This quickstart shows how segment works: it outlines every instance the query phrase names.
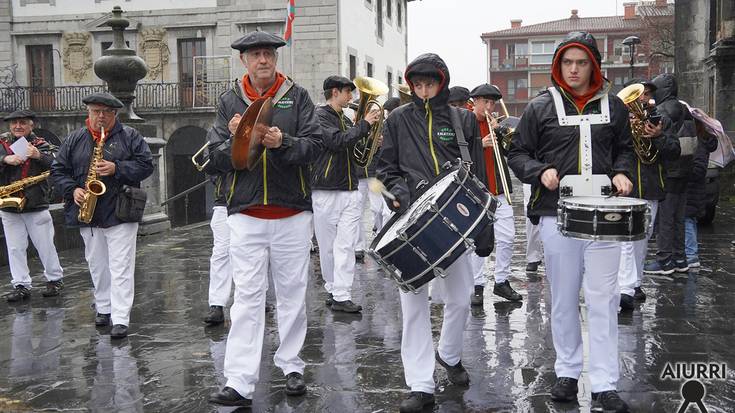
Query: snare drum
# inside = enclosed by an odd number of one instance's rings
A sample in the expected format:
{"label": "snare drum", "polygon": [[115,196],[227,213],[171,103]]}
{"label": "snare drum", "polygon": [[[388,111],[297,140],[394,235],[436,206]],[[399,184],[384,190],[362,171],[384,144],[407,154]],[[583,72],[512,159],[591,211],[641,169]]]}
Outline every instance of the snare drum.
{"label": "snare drum", "polygon": [[581,196],[560,198],[558,205],[557,226],[562,235],[573,238],[585,240],[604,241],[632,241],[644,239],[650,220],[650,207],[645,200],[623,197]]}
{"label": "snare drum", "polygon": [[415,202],[402,215],[395,215],[391,218],[371,244],[368,252],[376,261],[398,284],[403,291],[415,291],[428,282],[436,276],[446,277],[445,270],[469,249],[474,250],[474,239],[493,222],[498,200],[490,194],[485,186],[463,165],[457,166],[441,175],[420,194]]}

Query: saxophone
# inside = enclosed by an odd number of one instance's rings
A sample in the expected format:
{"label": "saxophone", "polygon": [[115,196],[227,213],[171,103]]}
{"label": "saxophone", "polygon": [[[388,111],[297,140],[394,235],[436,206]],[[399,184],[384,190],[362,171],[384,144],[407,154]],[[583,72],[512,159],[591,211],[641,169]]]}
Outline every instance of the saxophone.
{"label": "saxophone", "polygon": [[37,175],[24,178],[5,186],[0,186],[0,208],[14,207],[21,211],[25,204],[26,200],[25,196],[9,197],[13,194],[45,180],[50,176],[50,172],[48,171]]}
{"label": "saxophone", "polygon": [[98,179],[96,169],[97,164],[103,157],[103,149],[106,138],[106,136],[103,126],[101,129],[101,137],[94,149],[92,157],[90,161],[88,173],[85,183],[85,191],[84,198],[79,209],[78,220],[83,223],[88,224],[92,221],[96,206],[97,198],[106,192],[106,186],[102,181]]}

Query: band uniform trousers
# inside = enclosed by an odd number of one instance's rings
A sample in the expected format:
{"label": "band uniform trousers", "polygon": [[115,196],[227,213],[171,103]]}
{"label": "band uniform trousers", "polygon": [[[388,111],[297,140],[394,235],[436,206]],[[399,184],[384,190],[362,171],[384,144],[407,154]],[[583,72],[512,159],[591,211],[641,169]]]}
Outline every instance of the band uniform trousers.
{"label": "band uniform trousers", "polygon": [[[506,281],[511,274],[511,261],[513,253],[513,242],[515,235],[514,219],[512,206],[509,205],[504,194],[497,195],[499,204],[495,212],[495,222],[493,226],[495,241],[495,266],[494,279],[496,283],[502,283]],[[471,259],[473,267],[474,286],[484,286],[486,281],[484,270],[485,264],[485,257],[480,257],[473,253]]]}
{"label": "band uniform trousers", "polygon": [[54,281],[62,279],[63,273],[54,243],[54,228],[52,218],[48,210],[33,212],[15,213],[0,211],[8,254],[8,258],[12,279],[12,286],[22,285],[30,289],[32,282],[28,266],[27,257],[28,238],[30,238],[37,251],[44,268],[44,277],[49,281]]}
{"label": "band uniform trousers", "polygon": [[81,227],[80,232],[85,245],[85,257],[88,264],[94,287],[96,311],[103,314],[111,314],[112,325],[120,324],[128,326],[134,295],[134,276],[136,252],[136,239],[138,228],[138,223],[123,223],[108,228],[90,227]]}
{"label": "band uniform trousers", "polygon": [[620,256],[620,243],[580,240],[562,236],[558,230],[556,217],[542,216],[540,222],[540,232],[544,250],[544,260],[547,277],[550,281],[550,292],[552,301],[551,320],[553,342],[556,353],[555,370],[557,377],[579,378],[583,368],[583,345],[579,306],[579,292],[582,287],[587,310],[587,329],[589,333],[589,374],[592,392],[615,390],[619,375],[618,354],[618,321],[617,310],[619,306],[618,275]]}
{"label": "band uniform trousers", "polygon": [[526,262],[538,262],[542,261],[543,255],[539,231],[539,226],[532,223],[530,219],[526,216],[527,212],[527,207],[530,200],[532,190],[530,184],[523,184],[524,203],[523,203],[526,228]]}
{"label": "band uniform trousers", "polygon": [[360,214],[359,233],[355,248],[356,251],[364,251],[367,247],[367,241],[365,229],[362,220],[362,212],[366,203],[368,203],[373,217],[373,222],[374,226],[378,232],[382,229],[382,226],[386,224],[391,215],[391,211],[387,206],[381,194],[370,191],[368,184],[368,178],[359,179],[358,190],[360,194]]}
{"label": "band uniform trousers", "polygon": [[274,363],[286,375],[292,372],[303,373],[305,365],[299,354],[305,339],[307,327],[305,302],[309,268],[312,213],[305,211],[296,215],[280,219],[261,219],[238,213],[228,216],[228,223],[230,230],[230,253],[233,279],[235,286],[234,302],[230,310],[231,325],[227,341],[224,368],[224,374],[227,379],[227,385],[244,397],[251,399],[259,377],[265,326],[265,301],[268,284],[267,277],[269,267],[272,276],[277,304],[278,333],[280,344],[274,356]]}
{"label": "band uniform trousers", "polygon": [[650,207],[651,211],[651,220],[647,229],[646,238],[631,242],[625,242],[621,243],[621,255],[618,279],[621,294],[634,295],[634,288],[640,287],[642,278],[645,259],[648,247],[648,242],[652,233],[654,224],[657,214],[658,204],[658,200],[646,200]]}
{"label": "band uniform trousers", "polygon": [[[400,291],[402,318],[402,330],[401,353],[406,383],[412,391],[419,391],[433,394],[435,386],[433,375],[435,366],[434,351],[428,297],[428,287],[424,284],[417,293]],[[461,360],[465,325],[470,309],[470,297],[468,293],[472,286],[472,265],[470,259],[471,252],[467,252],[446,269],[447,275],[445,279],[437,278],[431,281],[441,287],[444,303],[443,321],[438,346],[438,354],[448,365],[455,365]]]}
{"label": "band uniform trousers", "polygon": [[354,251],[362,210],[361,194],[357,191],[312,190],[312,201],[314,229],[319,247],[320,267],[326,291],[332,294],[336,301],[342,301],[351,300],[351,290],[355,273],[355,256]]}
{"label": "band uniform trousers", "polygon": [[228,215],[226,206],[214,206],[210,225],[213,236],[213,244],[212,253],[210,258],[209,289],[209,293],[208,302],[210,306],[225,306],[229,300],[232,287],[232,276],[231,272],[229,248],[230,240],[230,232],[227,220]]}

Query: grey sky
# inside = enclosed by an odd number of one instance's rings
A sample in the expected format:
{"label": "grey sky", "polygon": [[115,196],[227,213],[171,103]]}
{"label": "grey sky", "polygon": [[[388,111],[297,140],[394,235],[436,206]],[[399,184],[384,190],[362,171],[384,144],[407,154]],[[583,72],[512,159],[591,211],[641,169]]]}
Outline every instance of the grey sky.
{"label": "grey sky", "polygon": [[439,54],[449,65],[452,86],[459,85],[472,88],[486,81],[485,68],[485,56],[486,52],[480,39],[481,33],[510,28],[510,19],[523,19],[522,25],[532,24],[570,17],[572,9],[578,9],[580,17],[623,15],[623,2],[631,0],[512,0],[508,1],[488,0],[422,0],[410,2],[408,8],[408,62],[421,53],[432,52]]}

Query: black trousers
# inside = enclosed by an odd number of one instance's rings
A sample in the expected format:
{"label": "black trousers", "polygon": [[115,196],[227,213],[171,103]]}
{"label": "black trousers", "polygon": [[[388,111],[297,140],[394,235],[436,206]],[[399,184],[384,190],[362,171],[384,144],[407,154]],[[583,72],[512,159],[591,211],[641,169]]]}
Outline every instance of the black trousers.
{"label": "black trousers", "polygon": [[667,192],[664,200],[659,203],[657,218],[657,228],[658,230],[656,239],[658,250],[656,255],[659,262],[664,262],[670,260],[686,260],[685,249],[685,224],[684,224],[687,199],[686,192]]}

